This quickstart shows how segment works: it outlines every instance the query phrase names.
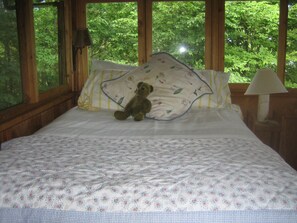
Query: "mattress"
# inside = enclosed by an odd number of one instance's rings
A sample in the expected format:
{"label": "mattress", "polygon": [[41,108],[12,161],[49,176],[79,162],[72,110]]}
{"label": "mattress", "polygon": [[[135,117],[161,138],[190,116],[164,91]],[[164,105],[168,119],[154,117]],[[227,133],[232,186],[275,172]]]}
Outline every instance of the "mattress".
{"label": "mattress", "polygon": [[184,115],[172,121],[159,121],[148,119],[138,122],[132,120],[120,121],[114,120],[112,111],[104,110],[97,112],[84,111],[78,108],[73,108],[50,124],[32,135],[11,140],[3,144],[0,154],[0,222],[136,222],[140,223],[153,222],[262,222],[297,222],[297,172],[293,169],[273,150],[264,144],[245,126],[238,113],[231,109],[207,109],[191,110]]}

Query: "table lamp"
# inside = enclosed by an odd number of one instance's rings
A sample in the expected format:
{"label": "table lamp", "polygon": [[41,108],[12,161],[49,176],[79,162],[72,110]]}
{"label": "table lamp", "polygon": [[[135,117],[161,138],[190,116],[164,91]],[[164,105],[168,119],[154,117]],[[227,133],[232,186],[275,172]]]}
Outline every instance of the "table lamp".
{"label": "table lamp", "polygon": [[257,120],[260,122],[265,122],[269,111],[269,95],[275,93],[284,93],[288,92],[280,80],[277,75],[273,70],[266,68],[265,69],[261,69],[257,71],[257,72],[245,93],[245,95],[259,95],[258,102]]}

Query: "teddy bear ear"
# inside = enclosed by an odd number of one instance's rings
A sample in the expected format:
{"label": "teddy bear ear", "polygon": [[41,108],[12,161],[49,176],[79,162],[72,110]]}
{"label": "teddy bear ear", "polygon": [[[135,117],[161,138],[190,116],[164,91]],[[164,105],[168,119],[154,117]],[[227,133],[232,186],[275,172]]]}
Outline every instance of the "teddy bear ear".
{"label": "teddy bear ear", "polygon": [[144,82],[140,82],[137,84],[137,88],[139,88],[143,83]]}
{"label": "teddy bear ear", "polygon": [[153,92],[153,88],[154,89],[152,85],[150,85],[150,92]]}

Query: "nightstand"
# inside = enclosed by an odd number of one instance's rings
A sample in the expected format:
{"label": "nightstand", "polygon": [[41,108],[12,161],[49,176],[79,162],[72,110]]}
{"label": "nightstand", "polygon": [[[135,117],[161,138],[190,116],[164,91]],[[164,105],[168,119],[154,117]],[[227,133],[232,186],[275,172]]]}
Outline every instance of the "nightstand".
{"label": "nightstand", "polygon": [[280,143],[280,128],[281,130],[280,124],[276,121],[270,120],[265,121],[267,122],[262,122],[254,121],[252,130],[257,137],[265,144],[269,146],[279,153]]}

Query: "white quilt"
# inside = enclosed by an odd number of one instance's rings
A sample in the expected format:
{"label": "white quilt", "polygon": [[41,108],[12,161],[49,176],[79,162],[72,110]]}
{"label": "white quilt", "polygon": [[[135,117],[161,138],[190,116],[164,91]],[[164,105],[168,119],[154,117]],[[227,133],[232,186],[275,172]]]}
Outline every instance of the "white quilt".
{"label": "white quilt", "polygon": [[[140,124],[133,121],[120,122],[116,121],[109,122],[105,119],[105,125],[96,129],[100,132],[106,129],[105,134],[95,136],[99,132],[94,132],[96,121],[86,117],[74,118],[80,115],[80,111],[74,110],[33,136],[15,139],[2,145],[4,150],[0,152],[0,207],[29,208],[46,208],[50,209],[105,212],[199,211],[218,210],[297,210],[297,172],[290,167],[270,148],[264,145],[252,135],[242,123],[234,114],[229,117],[234,120],[225,127],[225,131],[221,132],[228,119],[228,115],[223,116],[226,111],[215,111],[212,115],[216,116],[217,129],[211,119],[199,127],[195,131],[192,118],[207,115],[195,114],[190,114],[181,121],[188,123],[188,128],[181,129],[182,125],[175,123],[169,129],[170,123],[147,120],[143,121],[142,125],[165,125],[166,129],[159,127],[153,134],[151,129],[142,129]],[[114,130],[114,136],[111,131],[114,127],[122,124],[131,128],[135,125],[139,125],[138,131],[132,133],[127,129],[119,128]],[[79,130],[75,131],[75,125],[89,130],[89,135],[84,134]],[[203,129],[213,134],[202,134]],[[178,130],[180,134],[178,138],[175,134]],[[235,133],[228,136],[229,131]],[[144,132],[146,137],[140,137]],[[93,113],[88,116],[97,115]],[[77,120],[72,122],[66,120]]]}

